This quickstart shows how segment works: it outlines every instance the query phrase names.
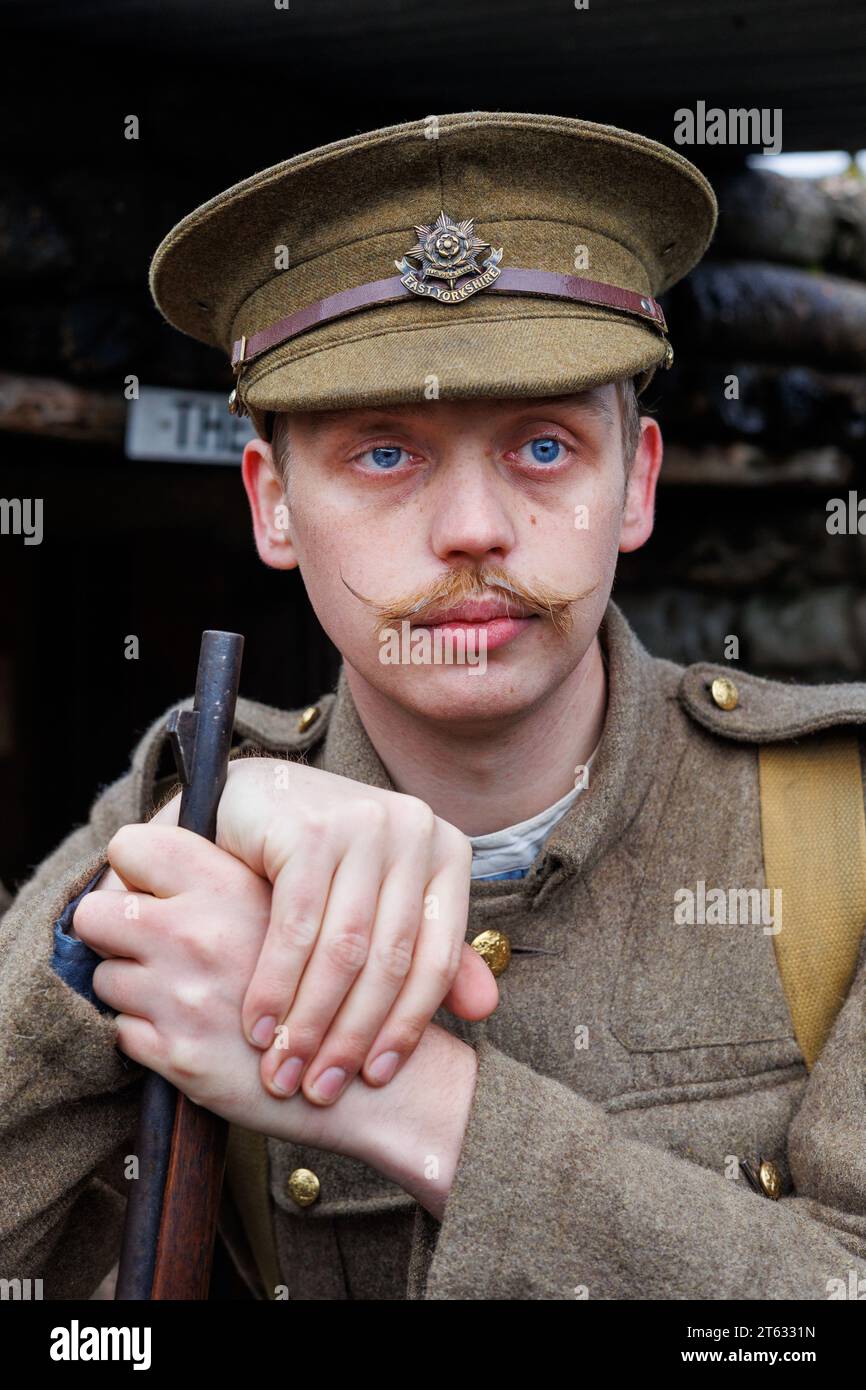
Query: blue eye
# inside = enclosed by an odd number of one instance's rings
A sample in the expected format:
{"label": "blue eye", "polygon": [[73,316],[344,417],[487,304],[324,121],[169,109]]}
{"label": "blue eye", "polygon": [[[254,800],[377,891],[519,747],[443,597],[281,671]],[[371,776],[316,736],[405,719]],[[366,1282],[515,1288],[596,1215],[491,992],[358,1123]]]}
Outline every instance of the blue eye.
{"label": "blue eye", "polygon": [[557,463],[562,452],[562,444],[557,438],[550,436],[541,436],[529,442],[529,447],[535,462],[544,464]]}
{"label": "blue eye", "polygon": [[400,460],[400,456],[408,454],[406,450],[398,446],[376,446],[360,457],[365,458],[370,457],[379,470],[392,470]]}

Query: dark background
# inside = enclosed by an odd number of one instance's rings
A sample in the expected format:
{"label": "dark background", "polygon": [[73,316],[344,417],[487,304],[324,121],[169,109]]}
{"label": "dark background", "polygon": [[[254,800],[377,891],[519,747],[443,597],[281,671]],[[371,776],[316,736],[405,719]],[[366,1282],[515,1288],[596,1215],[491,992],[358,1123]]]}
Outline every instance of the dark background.
{"label": "dark background", "polygon": [[[311,615],[299,576],[266,571],[255,556],[246,506],[236,469],[128,461],[122,447],[122,382],[129,371],[147,385],[230,389],[232,377],[222,356],[168,329],[150,303],[146,272],[156,244],[183,214],[233,183],[307,148],[379,125],[450,111],[493,109],[551,112],[610,122],[671,142],[676,108],[696,105],[782,107],[785,150],[859,149],[866,145],[863,9],[851,0],[828,7],[800,1],[591,0],[587,12],[557,1],[439,4],[293,0],[286,12],[263,0],[34,4],[18,0],[0,6],[4,35],[0,65],[0,495],[44,498],[46,535],[40,547],[0,535],[0,737],[0,877],[11,890],[86,813],[95,792],[125,771],[133,742],[162,709],[192,689],[199,636],[205,626],[242,630],[247,637],[242,693],[286,708],[303,705],[334,685],[338,658]],[[710,176],[729,215],[713,253],[728,278],[696,280],[667,308],[678,362],[647,394],[672,442],[654,535],[643,552],[622,561],[615,594],[652,650],[678,660],[721,659],[721,636],[740,633],[744,667],[799,679],[855,679],[866,671],[864,538],[827,543],[823,504],[863,470],[866,315],[856,228],[844,245],[806,193],[801,216],[780,215],[803,234],[790,246],[773,231],[773,189],[766,209],[741,180],[745,150],[685,149]],[[808,327],[827,275],[851,321],[841,338]],[[744,375],[747,398],[736,407],[719,401],[719,380],[731,369]],[[48,408],[58,384],[76,389],[78,406],[62,418]],[[123,139],[123,118],[133,112],[142,124],[138,142]],[[140,660],[123,659],[127,634],[140,637]],[[803,332],[788,332],[792,312]]]}

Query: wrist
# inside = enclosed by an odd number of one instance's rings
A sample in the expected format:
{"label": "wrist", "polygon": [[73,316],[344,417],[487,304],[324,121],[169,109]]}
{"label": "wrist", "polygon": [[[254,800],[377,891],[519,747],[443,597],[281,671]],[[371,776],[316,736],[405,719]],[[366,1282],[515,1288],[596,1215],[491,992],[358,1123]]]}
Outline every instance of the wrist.
{"label": "wrist", "polygon": [[475,1091],[478,1059],[473,1048],[437,1025],[430,1025],[414,1054],[395,1079],[380,1091],[385,1112],[380,1123],[371,1128],[364,1160],[406,1191],[440,1221],[456,1172]]}

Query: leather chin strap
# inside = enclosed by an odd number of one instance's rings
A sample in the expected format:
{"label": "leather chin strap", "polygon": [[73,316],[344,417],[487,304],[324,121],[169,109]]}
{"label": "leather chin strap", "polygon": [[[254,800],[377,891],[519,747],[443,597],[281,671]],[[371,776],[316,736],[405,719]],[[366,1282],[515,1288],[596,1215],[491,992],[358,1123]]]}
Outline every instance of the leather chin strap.
{"label": "leather chin strap", "polygon": [[[617,311],[648,323],[657,329],[665,342],[667,353],[665,366],[670,366],[674,352],[665,337],[667,326],[663,310],[654,298],[613,285],[555,272],[510,267],[502,270],[496,281],[482,289],[483,294],[524,295],[589,304]],[[308,305],[248,337],[243,336],[233,343],[231,364],[237,378],[245,367],[263,354],[313,328],[366,308],[419,297],[404,284],[399,275],[344,290]],[[247,414],[237,387],[230,398],[229,410],[240,415]],[[646,388],[655,369],[642,374],[639,392]],[[265,421],[270,433],[270,412]]]}

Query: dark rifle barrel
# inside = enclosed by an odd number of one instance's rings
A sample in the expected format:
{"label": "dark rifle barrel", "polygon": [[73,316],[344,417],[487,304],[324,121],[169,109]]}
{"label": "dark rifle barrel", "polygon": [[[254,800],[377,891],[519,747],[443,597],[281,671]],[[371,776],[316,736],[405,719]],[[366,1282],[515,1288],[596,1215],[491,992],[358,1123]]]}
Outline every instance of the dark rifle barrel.
{"label": "dark rifle barrel", "polygon": [[[158,1074],[146,1071],[142,1090],[136,1148],[140,1166],[139,1178],[132,1184],[127,1205],[116,1293],[117,1300],[207,1299],[217,1214],[224,1169],[228,1127],[224,1120],[190,1101]],[[208,630],[202,636],[193,711],[173,711],[168,726],[183,787],[177,824],[214,841],[218,806],[227,776],[244,640],[240,634]]]}

